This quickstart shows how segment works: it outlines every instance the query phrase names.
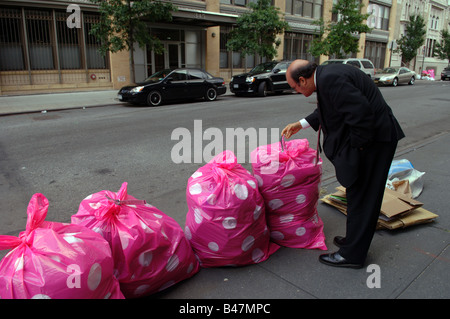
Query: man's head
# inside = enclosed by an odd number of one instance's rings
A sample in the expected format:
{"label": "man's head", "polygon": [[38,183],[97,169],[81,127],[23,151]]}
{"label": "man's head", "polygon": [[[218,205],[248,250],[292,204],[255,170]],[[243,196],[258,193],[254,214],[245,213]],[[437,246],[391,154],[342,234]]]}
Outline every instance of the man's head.
{"label": "man's head", "polygon": [[292,62],[288,68],[286,73],[286,77],[287,81],[292,88],[297,92],[302,94],[306,96],[310,96],[316,89],[314,81],[314,73],[318,64],[305,60],[298,59]]}

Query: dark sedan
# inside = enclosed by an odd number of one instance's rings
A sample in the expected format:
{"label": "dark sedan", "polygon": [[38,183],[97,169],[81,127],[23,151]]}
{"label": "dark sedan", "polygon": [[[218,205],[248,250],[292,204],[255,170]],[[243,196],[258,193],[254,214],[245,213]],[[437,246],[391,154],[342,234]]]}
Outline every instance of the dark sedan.
{"label": "dark sedan", "polygon": [[260,64],[254,67],[250,72],[233,76],[230,82],[230,88],[231,92],[238,96],[239,95],[256,95],[264,97],[269,92],[281,93],[285,90],[292,90],[286,79],[286,71],[290,63],[289,61],[283,62],[272,61]]}
{"label": "dark sedan", "polygon": [[446,69],[445,67],[441,73],[441,80],[444,81],[447,79],[450,79],[450,67],[446,67]]}
{"label": "dark sedan", "polygon": [[198,69],[189,69],[183,68],[172,70],[167,69],[157,72],[149,77],[143,82],[138,84],[124,87],[119,90],[118,95],[119,101],[137,104],[146,104],[150,106],[158,106],[168,101],[194,99],[199,98],[203,98],[207,101],[215,101],[218,95],[226,94],[226,88],[224,79],[219,77],[215,77],[205,71]]}

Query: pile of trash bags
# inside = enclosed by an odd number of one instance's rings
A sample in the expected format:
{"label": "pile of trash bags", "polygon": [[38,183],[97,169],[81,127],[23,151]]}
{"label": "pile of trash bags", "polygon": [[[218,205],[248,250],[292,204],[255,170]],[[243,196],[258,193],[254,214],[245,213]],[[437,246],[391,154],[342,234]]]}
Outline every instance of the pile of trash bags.
{"label": "pile of trash bags", "polygon": [[186,197],[188,208],[184,230],[176,221],[144,200],[139,200],[128,194],[126,181],[117,192],[105,190],[89,195],[80,202],[79,209],[71,218],[71,223],[61,223],[45,221],[49,203],[43,194],[34,194],[27,209],[28,218],[25,230],[18,237],[0,235],[0,250],[10,250],[0,262],[0,299],[57,298],[74,299],[137,298],[154,294],[193,276],[203,267],[240,266],[258,263],[266,260],[282,246],[311,249],[326,249],[322,222],[317,212],[322,163],[315,150],[311,149],[306,139],[277,143],[260,147],[252,152],[252,174],[239,164],[235,155],[230,151],[224,151],[193,173],[187,182]]}

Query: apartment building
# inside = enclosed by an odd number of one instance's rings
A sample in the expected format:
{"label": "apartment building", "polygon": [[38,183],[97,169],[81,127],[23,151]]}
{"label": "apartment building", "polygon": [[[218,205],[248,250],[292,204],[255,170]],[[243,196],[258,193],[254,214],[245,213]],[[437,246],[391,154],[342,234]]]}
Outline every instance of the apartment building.
{"label": "apartment building", "polygon": [[[89,34],[92,25],[98,21],[98,8],[87,0],[48,0],[40,1],[18,0],[0,1],[0,95],[71,91],[117,89],[130,82],[129,61],[129,52],[108,53],[105,57],[98,53],[99,42]],[[198,67],[229,80],[233,74],[240,73],[251,68],[259,61],[259,57],[242,55],[238,52],[231,52],[226,49],[228,33],[236,24],[236,18],[247,10],[246,5],[257,0],[171,0],[178,8],[171,23],[149,24],[149,31],[160,38],[165,48],[164,54],[157,54],[149,49],[135,46],[134,57],[137,82],[162,68],[182,67]],[[411,67],[419,72],[423,69],[434,69],[437,74],[449,62],[432,58],[433,43],[440,40],[440,29],[449,28],[450,18],[448,0],[363,0],[364,12],[372,13],[367,22],[373,32],[359,35],[359,52],[353,56],[371,59],[378,69],[390,65],[400,65],[401,57],[390,50],[390,45],[403,33],[410,14],[421,13],[427,22],[427,41]],[[276,58],[289,60],[299,58],[323,62],[327,57],[314,57],[307,52],[317,26],[311,23],[321,17],[326,21],[333,19],[330,12],[334,0],[273,0],[273,5],[279,8],[291,28],[279,37],[282,41]]]}

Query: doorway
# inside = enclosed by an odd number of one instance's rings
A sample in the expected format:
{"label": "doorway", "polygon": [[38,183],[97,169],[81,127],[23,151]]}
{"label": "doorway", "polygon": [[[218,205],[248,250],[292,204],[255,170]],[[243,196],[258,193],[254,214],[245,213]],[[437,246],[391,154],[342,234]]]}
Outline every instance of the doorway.
{"label": "doorway", "polygon": [[164,69],[173,69],[178,68],[182,66],[182,59],[181,44],[178,42],[171,42],[163,41],[164,50],[161,54],[157,54],[153,51],[147,51],[147,61],[154,61],[148,65],[148,76],[156,72],[160,71]]}

